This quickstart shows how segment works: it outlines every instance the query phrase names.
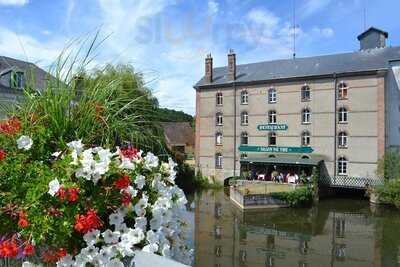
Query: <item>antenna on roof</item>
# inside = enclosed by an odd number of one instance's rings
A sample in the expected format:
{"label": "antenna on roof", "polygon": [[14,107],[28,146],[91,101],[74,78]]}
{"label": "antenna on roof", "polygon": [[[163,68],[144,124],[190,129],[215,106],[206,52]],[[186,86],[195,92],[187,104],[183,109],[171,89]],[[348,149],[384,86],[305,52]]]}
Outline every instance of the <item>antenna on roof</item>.
{"label": "antenna on roof", "polygon": [[296,55],[296,7],[295,0],[293,0],[293,59],[295,59]]}
{"label": "antenna on roof", "polygon": [[364,32],[367,28],[366,23],[367,9],[366,11],[367,0],[364,0],[363,15],[363,20]]}

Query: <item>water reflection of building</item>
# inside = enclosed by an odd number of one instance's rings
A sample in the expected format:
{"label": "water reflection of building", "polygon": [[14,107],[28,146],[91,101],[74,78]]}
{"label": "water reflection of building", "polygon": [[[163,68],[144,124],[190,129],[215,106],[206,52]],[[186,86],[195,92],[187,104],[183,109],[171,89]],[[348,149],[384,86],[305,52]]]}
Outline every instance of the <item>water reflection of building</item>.
{"label": "water reflection of building", "polygon": [[[208,192],[197,199],[196,214],[195,246],[196,250],[195,266],[201,267],[206,266],[224,267],[249,266],[253,267],[262,266],[272,267],[277,266],[297,266],[302,267],[319,266],[399,266],[383,264],[381,252],[382,228],[369,216],[351,209],[332,209],[328,207],[296,210],[286,209],[253,213],[243,213],[230,204],[229,200],[223,193]],[[393,261],[397,261],[396,254]]]}

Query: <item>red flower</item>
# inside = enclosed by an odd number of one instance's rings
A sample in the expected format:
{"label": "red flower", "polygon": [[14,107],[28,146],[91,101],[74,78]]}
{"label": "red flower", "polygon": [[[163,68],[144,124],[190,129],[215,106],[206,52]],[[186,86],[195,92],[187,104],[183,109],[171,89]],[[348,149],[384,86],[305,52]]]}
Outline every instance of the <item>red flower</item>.
{"label": "red flower", "polygon": [[7,240],[2,243],[0,243],[0,256],[3,257],[16,257],[18,253],[18,250],[17,243],[14,237],[10,240]]}
{"label": "red flower", "polygon": [[0,161],[4,160],[6,158],[7,154],[5,151],[6,150],[0,149]]}
{"label": "red flower", "polygon": [[60,200],[63,201],[65,200],[66,196],[66,190],[62,187],[61,186],[57,192],[56,191],[56,196],[59,197]]}
{"label": "red flower", "polygon": [[125,158],[130,159],[128,160],[136,159],[140,156],[138,155],[139,151],[138,149],[131,147],[133,146],[128,146],[128,148],[124,149],[121,150],[122,157]]}
{"label": "red flower", "polygon": [[84,215],[77,214],[75,218],[75,223],[74,227],[76,231],[83,233],[86,233],[93,229],[97,229],[101,227],[102,223],[95,210],[91,209]]}
{"label": "red flower", "polygon": [[5,121],[0,122],[0,133],[3,133],[9,135],[13,135],[20,131],[21,127],[21,123],[18,118],[14,117],[11,117],[11,118]]}
{"label": "red flower", "polygon": [[126,206],[129,205],[132,199],[131,193],[130,195],[128,192],[123,192],[122,195],[121,203]]}
{"label": "red flower", "polygon": [[25,228],[29,226],[29,221],[28,223],[27,217],[25,211],[21,210],[19,213],[19,217],[18,224],[21,228]]}
{"label": "red flower", "polygon": [[64,248],[60,248],[56,253],[59,258],[65,257],[67,254],[67,250]]}
{"label": "red flower", "polygon": [[68,193],[67,195],[68,201],[72,202],[76,202],[78,199],[79,189],[77,188],[70,188],[68,189]]}
{"label": "red flower", "polygon": [[25,247],[23,251],[23,255],[28,256],[35,254],[34,246],[28,243]]}
{"label": "red flower", "polygon": [[52,251],[46,251],[42,253],[41,257],[44,262],[49,263],[56,263],[59,259],[58,255]]}
{"label": "red flower", "polygon": [[121,189],[127,188],[130,184],[130,179],[128,175],[123,175],[121,178],[116,181],[115,182],[114,184],[116,188]]}

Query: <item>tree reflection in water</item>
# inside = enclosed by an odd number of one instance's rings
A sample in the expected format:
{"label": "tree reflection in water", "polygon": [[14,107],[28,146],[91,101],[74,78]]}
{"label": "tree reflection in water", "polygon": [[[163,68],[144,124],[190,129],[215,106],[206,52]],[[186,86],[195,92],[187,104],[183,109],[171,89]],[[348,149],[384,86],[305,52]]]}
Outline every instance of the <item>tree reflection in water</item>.
{"label": "tree reflection in water", "polygon": [[222,191],[205,191],[197,194],[195,198],[195,266],[202,267],[224,267],[249,266],[253,267],[296,266],[302,267],[315,266],[363,266],[400,266],[399,260],[400,256],[400,212],[392,210],[379,210],[371,209],[368,201],[353,199],[334,199],[324,200],[316,207],[305,209],[281,209],[243,212],[231,204],[228,196]]}

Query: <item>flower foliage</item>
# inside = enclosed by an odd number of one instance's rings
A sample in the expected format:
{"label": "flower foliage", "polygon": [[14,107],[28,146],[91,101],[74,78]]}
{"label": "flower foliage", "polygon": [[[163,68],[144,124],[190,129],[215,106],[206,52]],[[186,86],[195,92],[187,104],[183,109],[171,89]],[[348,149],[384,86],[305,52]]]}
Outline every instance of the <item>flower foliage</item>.
{"label": "flower foliage", "polygon": [[124,259],[134,256],[134,251],[139,249],[184,261],[190,258],[191,251],[187,248],[186,241],[187,222],[182,218],[186,208],[186,199],[183,191],[175,185],[176,165],[172,160],[161,162],[158,157],[149,152],[145,154],[130,146],[112,149],[100,147],[86,146],[79,140],[70,142],[56,151],[46,151],[44,142],[46,132],[45,128],[30,128],[30,132],[25,132],[17,117],[0,124],[0,229],[6,230],[0,236],[0,257],[12,258],[17,257],[39,256],[45,262],[57,262],[57,266],[84,266],[88,263],[94,266],[123,266]]}

